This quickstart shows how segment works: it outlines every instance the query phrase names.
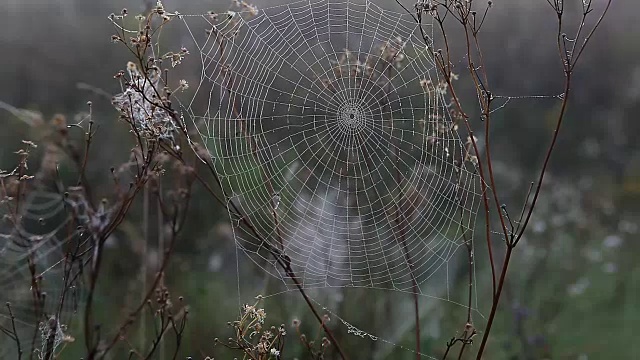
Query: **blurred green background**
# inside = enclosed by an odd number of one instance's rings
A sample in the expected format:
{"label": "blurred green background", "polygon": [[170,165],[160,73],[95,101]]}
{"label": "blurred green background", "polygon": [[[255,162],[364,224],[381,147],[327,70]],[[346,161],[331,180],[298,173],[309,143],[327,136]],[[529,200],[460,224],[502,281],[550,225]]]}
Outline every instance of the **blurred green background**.
{"label": "blurred green background", "polygon": [[[640,205],[640,120],[640,21],[640,3],[630,0],[616,0],[577,68],[568,115],[547,178],[547,184],[525,239],[518,247],[486,359],[640,359],[640,350],[635,329],[640,322]],[[4,0],[0,2],[0,101],[15,107],[38,111],[46,121],[60,112],[71,118],[86,111],[86,101],[92,101],[98,132],[88,176],[100,196],[108,195],[109,167],[126,161],[132,144],[126,125],[118,121],[109,96],[121,91],[113,76],[130,59],[125,48],[109,43],[113,28],[106,16],[127,7],[133,15],[149,7],[149,1],[29,0]],[[227,339],[231,334],[226,322],[235,320],[238,308],[236,254],[227,214],[202,192],[197,194],[185,233],[181,237],[166,280],[173,295],[185,297],[192,314],[180,356],[234,358],[212,343],[214,338]],[[496,1],[481,37],[494,94],[503,96],[556,95],[562,92],[562,74],[554,40],[555,15],[544,0]],[[360,329],[397,345],[348,334],[346,325],[332,318],[338,336],[352,359],[413,359],[413,331],[410,295],[358,289],[314,291],[312,295]],[[519,206],[530,182],[535,179],[560,103],[551,99],[513,99],[494,116],[493,149],[497,179],[505,203]],[[151,268],[156,258],[153,245],[142,246],[141,218],[134,211],[109,244],[105,275],[99,285],[98,318],[108,330],[124,319],[127,308],[142,296],[139,275],[143,261]],[[423,352],[439,359],[447,341],[461,330],[464,312],[441,301],[424,301],[422,310]],[[14,166],[21,139],[38,141],[40,135],[7,111],[0,112],[0,169]],[[269,325],[290,324],[294,318],[302,319],[302,329],[311,337],[319,332],[296,292],[270,298],[265,303]],[[244,259],[242,265],[243,290],[257,294],[276,285],[257,268]],[[227,0],[166,1],[164,7],[188,14],[229,8]],[[64,351],[62,359],[81,358],[83,342],[79,339]],[[294,335],[288,340],[292,348],[286,358],[306,358]],[[478,297],[487,297],[487,278],[478,280]],[[488,315],[489,301],[479,300],[480,314]],[[456,64],[464,93],[464,62]],[[459,280],[452,291],[464,291],[464,279]],[[200,76],[181,69],[192,83]],[[259,8],[275,2],[254,1]],[[486,266],[479,248],[479,267]],[[384,7],[394,7],[392,0]]]}

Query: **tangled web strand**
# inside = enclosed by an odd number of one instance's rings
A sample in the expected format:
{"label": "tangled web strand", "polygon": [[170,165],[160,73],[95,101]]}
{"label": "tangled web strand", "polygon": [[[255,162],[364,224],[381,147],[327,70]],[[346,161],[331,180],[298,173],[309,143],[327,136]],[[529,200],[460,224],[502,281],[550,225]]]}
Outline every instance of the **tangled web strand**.
{"label": "tangled web strand", "polygon": [[[466,141],[461,138],[433,61],[433,50],[426,46],[415,21],[406,14],[385,10],[370,2],[305,0],[245,13],[210,14],[199,18],[182,17],[200,55],[201,80],[194,98],[183,104],[184,115],[195,123],[211,155],[233,205],[237,206],[256,232],[243,228],[237,215],[231,212],[237,246],[268,273],[290,284],[273,255],[287,259],[303,287],[367,287],[426,293],[429,281],[442,283],[449,263],[465,243],[471,241],[480,188]],[[423,25],[425,33],[430,34],[431,26]]]}

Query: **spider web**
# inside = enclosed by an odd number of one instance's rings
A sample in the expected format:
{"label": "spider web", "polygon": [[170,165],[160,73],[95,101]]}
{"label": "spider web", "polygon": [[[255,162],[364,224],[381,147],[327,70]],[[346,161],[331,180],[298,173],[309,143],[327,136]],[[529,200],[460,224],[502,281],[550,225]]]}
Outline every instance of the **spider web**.
{"label": "spider web", "polygon": [[[395,290],[441,297],[442,282],[448,283],[450,263],[466,253],[471,243],[481,188],[473,165],[469,163],[466,142],[458,132],[432,59],[433,50],[425,45],[415,21],[408,15],[386,10],[370,2],[303,0],[263,9],[256,14],[230,12],[196,17],[182,17],[200,57],[201,78],[194,98],[183,104],[184,116],[192,120],[210,153],[229,198],[236,246],[262,269],[292,288],[291,275],[283,271],[282,264],[290,264],[298,283],[304,288],[357,287]],[[426,34],[433,28],[423,25]],[[240,209],[242,219],[234,210]]]}
{"label": "spider web", "polygon": [[[72,193],[65,199],[62,194],[41,189],[31,189],[28,196],[22,199],[18,223],[6,222],[0,234],[0,266],[3,270],[0,276],[0,300],[2,304],[0,311],[0,327],[6,336],[1,336],[0,355],[4,358],[18,358],[15,336],[20,341],[22,352],[27,353],[34,349],[39,352],[36,356],[43,357],[47,347],[55,354],[56,349],[62,342],[68,327],[76,314],[81,301],[81,282],[78,275],[82,266],[79,259],[71,260],[68,255],[70,246],[81,231],[75,226],[66,206],[75,203],[75,197]],[[2,207],[2,215],[7,219],[14,205]]]}

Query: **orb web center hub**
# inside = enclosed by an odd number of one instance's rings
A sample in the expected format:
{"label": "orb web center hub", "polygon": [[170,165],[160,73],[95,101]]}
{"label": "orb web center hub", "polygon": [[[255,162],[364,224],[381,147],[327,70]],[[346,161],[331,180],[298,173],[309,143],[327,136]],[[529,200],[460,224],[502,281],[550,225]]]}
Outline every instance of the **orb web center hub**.
{"label": "orb web center hub", "polygon": [[366,117],[364,109],[360,106],[356,104],[347,103],[347,104],[342,105],[338,111],[337,117],[338,125],[342,131],[348,133],[352,134],[357,133],[363,130],[366,126]]}

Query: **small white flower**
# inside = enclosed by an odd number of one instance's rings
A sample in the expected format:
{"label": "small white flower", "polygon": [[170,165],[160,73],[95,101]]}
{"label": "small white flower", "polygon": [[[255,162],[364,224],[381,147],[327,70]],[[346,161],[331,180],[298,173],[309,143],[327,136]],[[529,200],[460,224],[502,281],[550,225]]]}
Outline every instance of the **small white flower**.
{"label": "small white flower", "polygon": [[184,58],[184,57],[183,53],[172,53],[170,56],[172,68],[180,64]]}
{"label": "small white flower", "polygon": [[590,286],[590,282],[588,278],[583,277],[579,279],[576,283],[570,285],[567,290],[568,294],[572,296],[577,296],[583,294]]}
{"label": "small white flower", "polygon": [[274,348],[270,348],[272,349],[270,351],[271,355],[275,356],[279,356],[280,354],[280,352]]}
{"label": "small white flower", "polygon": [[603,243],[604,247],[609,248],[616,248],[622,245],[623,240],[620,236],[616,235],[609,235],[604,239]]}
{"label": "small white flower", "polygon": [[254,313],[254,317],[259,323],[263,324],[264,322],[266,317],[266,313],[264,309],[256,309]]}
{"label": "small white flower", "polygon": [[258,8],[254,5],[247,5],[247,9],[248,9],[250,15],[255,17],[256,16],[257,16],[259,12]]}
{"label": "small white flower", "polygon": [[605,273],[612,274],[617,272],[618,268],[616,264],[611,262],[607,263],[606,262],[603,266],[603,270]]}
{"label": "small white flower", "polygon": [[161,1],[157,1],[156,6],[156,12],[161,15],[165,13],[165,9],[164,6]]}

